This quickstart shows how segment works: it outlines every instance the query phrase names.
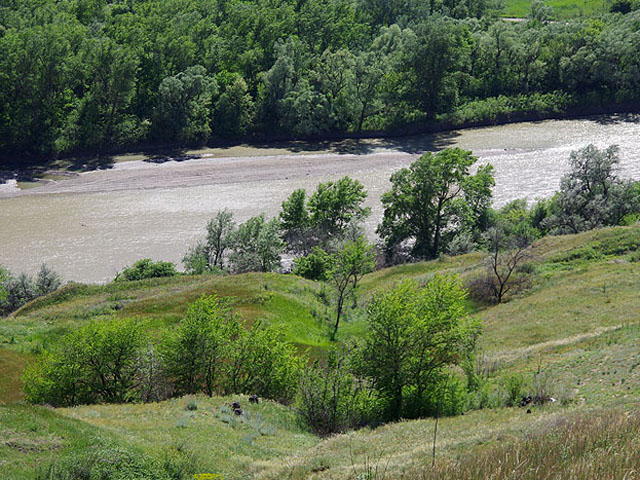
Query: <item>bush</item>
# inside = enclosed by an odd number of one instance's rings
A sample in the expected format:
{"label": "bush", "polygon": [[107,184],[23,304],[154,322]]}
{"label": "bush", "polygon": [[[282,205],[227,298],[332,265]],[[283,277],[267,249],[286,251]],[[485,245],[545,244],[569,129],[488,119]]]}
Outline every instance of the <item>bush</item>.
{"label": "bush", "polygon": [[122,403],[136,398],[135,390],[137,370],[136,365],[140,348],[144,338],[140,328],[133,320],[111,320],[102,322],[93,322],[64,336],[54,351],[47,352],[32,366],[27,367],[23,376],[26,399],[32,403],[49,404],[55,406],[67,406],[88,403]]}
{"label": "bush", "polygon": [[225,393],[249,393],[280,401],[287,402],[294,398],[300,373],[306,361],[306,356],[297,355],[295,347],[291,344],[283,340],[281,334],[273,329],[257,323],[248,331],[242,330],[240,334],[230,350],[230,356],[225,367]]}
{"label": "bush", "polygon": [[233,237],[233,252],[229,257],[235,273],[254,272],[269,272],[274,271],[280,267],[281,263],[280,255],[284,247],[279,235],[279,223],[277,219],[266,220],[263,214],[251,218],[239,226]]}
{"label": "bush", "polygon": [[178,275],[174,264],[170,262],[166,262],[162,261],[154,262],[149,258],[145,258],[137,261],[130,267],[124,269],[116,275],[114,281],[133,281],[152,278],[167,277]]}
{"label": "bush", "polygon": [[327,280],[328,272],[332,268],[334,261],[334,257],[330,254],[318,247],[315,247],[310,254],[304,257],[299,257],[294,260],[293,274],[297,275],[310,280]]}
{"label": "bush", "polygon": [[189,306],[186,314],[173,334],[168,336],[162,346],[164,364],[167,374],[175,386],[177,392],[181,394],[191,394],[202,391],[211,396],[220,389],[225,361],[231,354],[231,343],[243,332],[237,318],[232,314],[228,301],[215,296],[201,298]]}
{"label": "bush", "polygon": [[306,368],[301,376],[296,397],[296,406],[299,417],[318,435],[327,435],[340,432],[379,420],[382,417],[380,403],[372,391],[363,387],[361,382],[349,371],[348,359],[343,353],[332,351],[329,355],[327,367],[321,367],[317,362],[312,366]]}

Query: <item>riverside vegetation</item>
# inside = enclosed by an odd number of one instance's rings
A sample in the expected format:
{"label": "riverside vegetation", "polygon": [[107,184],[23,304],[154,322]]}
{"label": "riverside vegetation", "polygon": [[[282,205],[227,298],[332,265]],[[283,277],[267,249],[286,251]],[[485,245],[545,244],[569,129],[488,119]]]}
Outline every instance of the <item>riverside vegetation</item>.
{"label": "riverside vegetation", "polygon": [[[542,2],[507,1],[508,11],[528,17],[522,23],[501,21],[502,3],[492,0],[375,1],[371,0],[257,0],[132,0],[117,2],[102,0],[7,1],[0,9],[0,148],[10,169],[48,161],[51,156],[101,152],[154,145],[201,145],[211,141],[307,137],[415,130],[607,110],[610,105],[629,107],[638,103],[638,3],[632,0],[597,2],[551,1],[565,21],[557,22],[554,10]],[[95,159],[69,158],[58,165],[74,169],[109,165],[109,157]],[[587,16],[566,15],[567,8],[584,9]]]}
{"label": "riverside vegetation", "polygon": [[[253,475],[266,478],[346,477],[377,478],[486,477],[497,474],[539,478],[540,469],[586,478],[623,475],[636,469],[637,401],[640,392],[637,302],[640,194],[638,184],[616,177],[617,149],[588,147],[571,154],[571,168],[554,197],[531,206],[518,200],[496,211],[490,208],[492,173],[490,165],[469,173],[475,158],[458,148],[427,155],[392,176],[392,189],[383,198],[384,216],[378,231],[383,241],[377,250],[363,239],[359,224],[370,212],[360,206],[367,194],[359,183],[348,178],[322,184],[309,196],[300,189],[284,201],[279,218],[255,217],[236,227],[230,214],[222,210],[207,226],[207,238],[187,251],[184,262],[190,274],[177,274],[174,265],[142,259],[104,287],[70,283],[25,304],[0,323],[0,398],[9,403],[19,399],[58,407],[54,411],[21,403],[3,407],[0,458],[9,478],[122,478],[179,479],[207,470],[231,478]],[[429,416],[442,416],[439,455],[433,468],[427,466],[434,424]],[[293,275],[273,274],[285,249],[294,256]],[[13,294],[14,276],[6,274],[2,284],[3,302]],[[516,407],[524,397],[531,397],[531,416]],[[239,416],[226,404],[233,398],[244,403]],[[572,432],[561,452],[554,446],[565,432]],[[262,396],[260,404],[247,404],[249,393]],[[616,448],[618,462],[603,460]],[[514,436],[523,437],[522,448],[512,446]],[[480,463],[470,460],[470,454],[486,459]]]}

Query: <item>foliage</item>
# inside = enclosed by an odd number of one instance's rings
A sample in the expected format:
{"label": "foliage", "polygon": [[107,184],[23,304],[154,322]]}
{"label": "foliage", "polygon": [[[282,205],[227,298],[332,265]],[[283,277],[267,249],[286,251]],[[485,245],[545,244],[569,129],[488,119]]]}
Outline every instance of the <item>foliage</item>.
{"label": "foliage", "polygon": [[445,250],[448,240],[464,229],[477,230],[487,212],[491,196],[491,188],[494,184],[492,166],[480,167],[475,175],[470,175],[469,169],[477,160],[470,152],[455,148],[447,148],[434,155],[430,153],[423,155],[409,167],[396,172],[391,176],[392,189],[384,194],[381,199],[384,209],[383,219],[377,231],[385,241],[388,250],[392,250],[403,242],[414,241],[412,252],[416,258],[435,258],[441,251]]}
{"label": "foliage", "polygon": [[367,195],[363,184],[346,176],[335,182],[331,181],[319,184],[316,190],[309,199],[308,206],[310,220],[312,224],[322,238],[340,240],[351,223],[361,221],[370,214],[370,208],[361,206]]}
{"label": "foliage", "polygon": [[153,462],[143,458],[139,453],[120,447],[101,447],[87,453],[68,455],[39,468],[35,476],[36,480],[74,480],[97,479],[128,480],[178,480],[184,478],[193,473],[193,465],[189,466],[186,461],[179,465],[175,462],[169,464],[169,460],[163,465],[159,462]]}
{"label": "foliage", "polygon": [[143,342],[143,334],[139,325],[133,320],[113,320],[99,322],[92,322],[64,336],[55,348],[41,357],[37,363],[27,368],[24,374],[25,390],[27,400],[33,403],[45,403],[56,406],[62,406],[86,403],[120,403],[134,399],[133,389],[136,383],[136,363],[138,352]]}
{"label": "foliage", "polygon": [[310,230],[312,225],[308,210],[306,203],[306,191],[303,189],[296,189],[282,204],[281,211],[279,215],[282,238],[286,245],[287,250],[296,253],[307,254],[310,248],[309,244],[312,239]]}
{"label": "foliage", "polygon": [[314,247],[312,251],[308,255],[294,259],[294,266],[292,272],[294,274],[310,280],[327,280],[335,260],[335,256],[326,252],[318,247]]}
{"label": "foliage", "polygon": [[178,393],[195,393],[203,390],[209,396],[220,391],[223,380],[223,364],[231,353],[232,343],[241,333],[241,326],[237,318],[232,313],[228,302],[215,296],[201,298],[189,306],[186,314],[175,331],[166,338],[162,348],[165,368],[168,376],[174,384]]}
{"label": "foliage", "polygon": [[388,291],[375,294],[367,310],[368,331],[363,344],[357,354],[356,370],[370,380],[385,403],[385,418],[416,417],[435,413],[442,396],[433,393],[448,391],[447,366],[460,364],[473,349],[479,329],[478,323],[464,320],[465,309],[464,304],[465,293],[457,279],[436,276],[422,289],[415,282],[407,281]]}
{"label": "foliage", "polygon": [[376,398],[352,373],[349,366],[349,352],[331,350],[328,356],[327,365],[323,367],[316,361],[313,365],[306,368],[300,378],[296,400],[296,408],[301,419],[316,433],[320,435],[327,435],[342,432],[348,429],[355,428],[378,419],[380,415]]}
{"label": "foliage", "polygon": [[485,258],[485,272],[481,277],[473,279],[469,286],[470,293],[478,300],[502,303],[506,296],[518,292],[530,284],[530,280],[527,275],[519,271],[532,256],[531,247],[532,237],[525,232],[511,233],[502,225],[498,224],[487,231],[485,238],[488,249],[488,254]]}
{"label": "foliage", "polygon": [[[575,1],[553,0],[554,12],[541,2],[509,0],[507,8],[530,21],[511,24],[498,19],[498,2],[483,0],[378,1],[284,0],[275,6],[266,1],[156,0],[114,3],[65,0],[28,1],[9,5],[0,14],[0,154],[22,154],[13,162],[22,167],[31,155],[112,150],[137,144],[203,144],[212,139],[303,137],[366,131],[402,132],[408,126],[461,125],[563,114],[578,109],[597,109],[612,104],[630,104],[640,99],[635,74],[639,63],[634,53],[638,48],[637,1],[616,1],[607,6],[616,13],[605,14],[602,1],[577,6]],[[570,11],[578,16],[561,24],[548,21],[552,16],[568,16]],[[585,21],[582,13],[603,13],[602,20]]]}
{"label": "foliage", "polygon": [[358,284],[362,277],[373,270],[375,266],[375,257],[374,246],[367,244],[365,237],[360,237],[356,240],[346,242],[338,252],[332,256],[331,266],[326,273],[327,282],[331,289],[333,294],[336,314],[334,327],[331,336],[332,340],[336,337],[342,315],[345,309],[345,302],[351,297],[355,306]]}
{"label": "foliage", "polygon": [[242,331],[229,354],[229,360],[225,372],[225,391],[229,393],[249,393],[285,402],[290,401],[294,397],[299,375],[306,361],[306,355],[298,355],[294,346],[282,339],[281,333],[274,329],[257,323],[248,331]]}
{"label": "foliage", "polygon": [[168,277],[177,275],[174,263],[161,261],[154,262],[149,258],[145,258],[137,261],[131,266],[124,269],[116,275],[114,281],[118,282],[125,281],[133,281],[151,278]]}
{"label": "foliage", "polygon": [[559,233],[575,233],[609,225],[618,225],[627,214],[640,212],[640,197],[634,183],[620,180],[614,172],[619,160],[617,146],[611,146],[604,150],[600,150],[592,144],[580,150],[573,151],[570,157],[571,171],[561,179],[560,190],[554,199],[552,207],[552,214],[547,221],[550,228]]}
{"label": "foliage", "polygon": [[200,143],[207,140],[211,132],[211,101],[217,90],[217,84],[214,78],[210,77],[205,67],[196,64],[177,74],[164,78],[158,88],[158,102],[154,114],[154,125],[155,135],[161,138],[168,138],[183,143]]}
{"label": "foliage", "polygon": [[239,273],[252,271],[267,272],[273,271],[280,267],[281,261],[280,255],[283,249],[283,245],[279,235],[279,223],[277,219],[266,220],[263,214],[251,218],[239,226],[237,230],[233,235],[233,252],[230,256],[230,260],[234,272]]}
{"label": "foliage", "polygon": [[35,278],[28,275],[24,272],[16,276],[9,271],[0,266],[0,315],[8,314],[18,309],[27,303],[37,298],[56,291],[61,286],[61,279],[58,274],[43,263]]}
{"label": "foliage", "polygon": [[320,183],[307,202],[307,195],[304,189],[295,190],[282,204],[282,209],[279,216],[282,236],[287,245],[287,249],[293,253],[307,255],[313,247],[318,246],[325,250],[334,250],[335,246],[347,238],[371,212],[370,208],[361,206],[368,195],[362,184],[358,181],[346,176],[334,182]]}
{"label": "foliage", "polygon": [[183,262],[186,272],[190,274],[202,274],[206,272],[214,272],[222,270],[226,267],[226,260],[227,252],[233,247],[234,243],[235,223],[233,219],[233,214],[225,209],[217,212],[216,216],[208,222],[206,228],[207,232],[205,242],[199,242],[196,246],[189,249],[183,258]]}

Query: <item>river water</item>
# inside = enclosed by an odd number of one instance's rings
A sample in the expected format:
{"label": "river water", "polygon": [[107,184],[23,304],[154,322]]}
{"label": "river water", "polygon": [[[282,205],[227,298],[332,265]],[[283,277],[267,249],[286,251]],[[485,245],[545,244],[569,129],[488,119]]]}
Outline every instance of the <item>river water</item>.
{"label": "river water", "polygon": [[103,282],[112,279],[117,272],[139,258],[147,257],[179,263],[184,252],[203,235],[205,223],[218,209],[229,208],[240,222],[263,211],[269,216],[277,214],[281,202],[296,188],[314,189],[317,183],[349,175],[361,181],[369,192],[367,203],[374,211],[366,224],[371,237],[382,214],[379,198],[389,187],[389,177],[393,171],[408,165],[424,151],[453,145],[472,150],[482,163],[491,163],[496,169],[495,205],[499,206],[512,199],[525,197],[531,200],[552,195],[559,185],[560,177],[567,171],[569,152],[592,143],[600,147],[616,144],[620,146],[620,175],[640,180],[640,116],[607,116],[588,119],[534,122],[463,130],[436,135],[346,143],[280,151],[256,149],[241,156],[230,157],[223,150],[206,154],[200,159],[159,164],[137,161],[118,163],[112,169],[85,173],[73,178],[22,191],[10,183],[0,186],[0,263],[15,272],[35,272],[43,261],[63,275],[64,279],[85,282]]}

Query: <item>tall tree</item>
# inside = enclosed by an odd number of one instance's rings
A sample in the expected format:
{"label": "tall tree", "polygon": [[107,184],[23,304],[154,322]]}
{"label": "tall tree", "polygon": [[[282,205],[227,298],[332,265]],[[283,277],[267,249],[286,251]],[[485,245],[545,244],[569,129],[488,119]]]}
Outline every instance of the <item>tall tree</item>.
{"label": "tall tree", "polygon": [[[370,380],[375,389],[379,391],[386,404],[386,416],[390,419],[397,419],[403,416],[421,416],[433,412],[433,399],[428,396],[441,380],[447,366],[459,364],[474,347],[479,328],[478,322],[466,320],[464,303],[465,293],[457,279],[436,276],[422,289],[410,280],[390,290],[374,294],[367,310],[368,331],[357,355],[356,370]],[[413,397],[412,408],[407,403],[408,397]]]}
{"label": "tall tree", "polygon": [[[466,222],[474,222],[486,211],[491,193],[489,186],[493,184],[492,169],[488,167],[480,168],[475,175],[470,175],[469,169],[477,160],[470,152],[455,148],[447,148],[434,155],[428,152],[408,167],[395,172],[391,177],[392,189],[381,197],[384,208],[384,214],[382,222],[378,227],[377,231],[386,242],[387,248],[391,249],[408,240],[414,241],[412,249],[413,255],[419,258],[435,258],[443,249],[441,242],[444,233],[456,229]],[[460,217],[460,204],[469,208],[464,208],[467,218]]]}

